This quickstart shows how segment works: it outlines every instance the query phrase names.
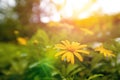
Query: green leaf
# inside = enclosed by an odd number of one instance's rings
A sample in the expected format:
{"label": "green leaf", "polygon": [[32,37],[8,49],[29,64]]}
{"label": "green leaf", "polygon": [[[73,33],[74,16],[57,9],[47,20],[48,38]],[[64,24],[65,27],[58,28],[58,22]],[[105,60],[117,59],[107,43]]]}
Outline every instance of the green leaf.
{"label": "green leaf", "polygon": [[[36,63],[31,66],[26,72],[25,74],[26,76],[25,75],[25,80],[31,80],[35,79],[38,80],[36,79],[45,80],[47,78],[52,78],[52,74],[53,70],[50,66],[51,65],[43,62],[40,63]],[[49,66],[48,67],[48,65],[49,65]]]}
{"label": "green leaf", "polygon": [[74,75],[79,72],[83,70],[85,68],[76,68],[78,69],[72,70],[74,71],[70,73],[70,76]]}
{"label": "green leaf", "polygon": [[78,65],[74,64],[75,65],[69,64],[67,70],[67,75],[71,74],[69,73],[73,71],[78,67],[80,67]]}
{"label": "green leaf", "polygon": [[102,74],[96,74],[91,76],[86,80],[90,80],[101,76],[105,76]]}
{"label": "green leaf", "polygon": [[95,67],[103,58],[104,57],[100,55],[102,54],[97,53],[93,53],[94,57],[93,55],[93,58],[91,62],[92,68],[96,68]]}

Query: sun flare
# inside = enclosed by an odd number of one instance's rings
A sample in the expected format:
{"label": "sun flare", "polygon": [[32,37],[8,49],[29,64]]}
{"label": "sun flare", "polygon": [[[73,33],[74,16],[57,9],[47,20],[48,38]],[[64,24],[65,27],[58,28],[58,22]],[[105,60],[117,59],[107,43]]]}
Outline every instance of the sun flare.
{"label": "sun flare", "polygon": [[[105,1],[99,0],[41,0],[40,7],[40,8],[42,11],[40,19],[42,22],[47,23],[51,21],[58,22],[63,19],[73,19],[71,20],[75,19],[73,20],[78,19],[84,19],[89,17],[93,15],[94,15],[95,11],[96,13],[97,11],[98,15],[105,14],[111,15],[112,14],[119,13],[120,11],[120,9],[119,0],[103,0]],[[111,6],[112,5],[114,6]]]}
{"label": "sun flare", "polygon": [[81,13],[89,9],[96,0],[66,0],[62,1],[64,0],[56,1],[58,0],[53,0],[54,3],[61,4],[62,6],[59,12],[60,12],[61,16],[65,18],[72,18],[70,17],[75,18],[79,16],[82,18],[85,17],[87,17],[87,15],[81,15]]}

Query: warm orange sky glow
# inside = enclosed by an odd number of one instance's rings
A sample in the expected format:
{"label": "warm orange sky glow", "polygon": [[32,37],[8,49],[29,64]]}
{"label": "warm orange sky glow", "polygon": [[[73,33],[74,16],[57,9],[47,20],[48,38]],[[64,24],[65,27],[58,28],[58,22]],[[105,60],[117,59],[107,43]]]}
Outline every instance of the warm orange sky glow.
{"label": "warm orange sky glow", "polygon": [[[82,19],[87,18],[94,14],[94,12],[98,12],[99,13],[111,15],[112,14],[119,13],[120,11],[120,0],[41,0],[40,5],[40,9],[45,13],[41,14],[40,14],[41,16],[40,20],[45,23],[47,23],[51,21],[59,22],[62,18],[65,18],[70,19],[68,18],[75,19]],[[6,2],[7,3],[11,6],[15,6],[16,5],[15,0],[2,0],[2,2]],[[0,7],[1,6],[2,8],[2,6],[6,6],[6,5],[1,3]],[[58,9],[55,8],[60,8]],[[46,13],[48,14],[45,14]]]}
{"label": "warm orange sky glow", "polygon": [[[119,6],[120,1],[118,0],[51,0],[54,4],[49,3],[50,0],[42,0],[40,7],[44,7],[43,8],[45,11],[46,12],[49,14],[54,14],[52,15],[48,18],[47,16],[41,16],[41,21],[45,23],[50,22],[48,21],[53,21],[57,22],[59,21],[63,18],[72,19],[82,19],[90,17],[92,15],[93,15],[94,12],[96,12],[104,14],[109,14],[107,15],[112,14],[119,13],[120,11],[120,7],[119,9],[120,5]],[[59,10],[56,10],[55,7],[58,7],[59,6],[60,7]],[[49,8],[47,7],[46,9],[46,6],[49,6]],[[57,4],[58,6],[56,6]]]}

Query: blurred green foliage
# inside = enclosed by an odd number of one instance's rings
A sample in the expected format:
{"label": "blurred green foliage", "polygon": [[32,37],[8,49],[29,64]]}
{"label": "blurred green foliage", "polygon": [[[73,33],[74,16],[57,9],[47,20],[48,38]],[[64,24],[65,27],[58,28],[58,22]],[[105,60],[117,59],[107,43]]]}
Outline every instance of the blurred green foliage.
{"label": "blurred green foliage", "polygon": [[[53,44],[49,44],[49,42],[51,42],[46,32],[40,29],[36,33],[32,38],[27,41],[27,45],[11,44],[12,43],[5,44],[7,43],[0,43],[0,57],[1,55],[0,62],[0,79],[3,80],[15,80],[13,79],[22,80],[59,80],[63,79],[72,80],[80,80],[78,79],[85,80],[100,80],[100,79],[104,80],[108,79],[115,80],[119,80],[120,72],[120,67],[119,69],[120,64],[119,59],[120,54],[119,52],[120,42],[115,40],[107,41],[103,43],[106,48],[113,51],[114,54],[115,52],[116,57],[114,58],[106,58],[94,51],[95,50],[90,49],[91,55],[90,55],[87,57],[84,58],[86,59],[82,62],[77,61],[77,63],[73,65],[65,62],[61,62],[59,58],[55,58],[54,56],[56,52],[56,51],[53,46],[55,45]],[[38,43],[34,43],[34,39],[38,41]],[[93,45],[93,43],[90,44]]]}

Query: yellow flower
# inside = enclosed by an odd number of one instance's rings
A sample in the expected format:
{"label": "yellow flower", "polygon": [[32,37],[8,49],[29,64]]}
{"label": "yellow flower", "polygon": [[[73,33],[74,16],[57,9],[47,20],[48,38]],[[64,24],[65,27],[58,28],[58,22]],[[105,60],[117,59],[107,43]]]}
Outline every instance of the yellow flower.
{"label": "yellow flower", "polygon": [[19,34],[19,32],[20,31],[16,30],[15,29],[14,34],[18,35],[16,34]]}
{"label": "yellow flower", "polygon": [[33,43],[34,44],[36,45],[40,42],[38,40],[34,40]]}
{"label": "yellow flower", "polygon": [[98,51],[106,57],[110,57],[111,56],[115,57],[115,55],[111,52],[113,51],[108,50],[103,47],[103,45],[100,46],[95,48],[95,51]]}
{"label": "yellow flower", "polygon": [[90,29],[81,28],[79,28],[87,34],[92,35],[94,34],[95,33],[89,30]]}
{"label": "yellow flower", "polygon": [[57,44],[56,43],[55,48],[62,50],[60,52],[56,53],[55,57],[56,55],[56,57],[62,55],[62,58],[60,59],[65,60],[66,58],[67,62],[72,62],[70,63],[74,64],[74,56],[75,56],[81,61],[83,61],[83,58],[79,53],[89,54],[89,52],[85,50],[82,49],[88,46],[86,45],[79,45],[81,44],[77,42],[73,42],[71,43],[67,40],[63,41],[61,41],[61,44]]}
{"label": "yellow flower", "polygon": [[17,39],[18,43],[22,45],[26,45],[27,44],[27,40],[25,38],[19,37]]}

